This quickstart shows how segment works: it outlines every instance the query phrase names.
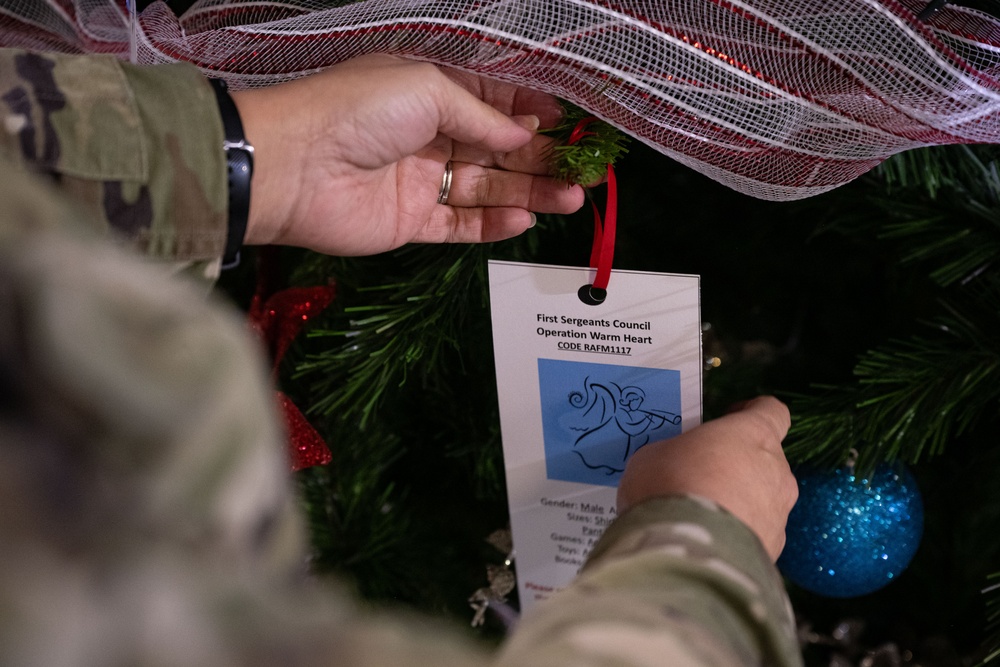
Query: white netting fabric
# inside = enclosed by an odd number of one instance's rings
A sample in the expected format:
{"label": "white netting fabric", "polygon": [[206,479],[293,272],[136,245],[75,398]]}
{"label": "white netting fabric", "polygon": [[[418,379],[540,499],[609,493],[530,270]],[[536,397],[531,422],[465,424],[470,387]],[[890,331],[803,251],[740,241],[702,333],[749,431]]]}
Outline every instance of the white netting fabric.
{"label": "white netting fabric", "polygon": [[[138,58],[143,64],[186,60],[238,87],[262,86],[297,76],[364,53],[383,52],[434,62],[546,91],[577,104],[678,161],[734,189],[763,199],[790,200],[821,193],[854,179],[894,153],[921,146],[951,143],[998,143],[1000,131],[1000,20],[974,10],[949,5],[924,24],[916,18],[924,0],[362,0],[339,7],[317,0],[255,1],[201,0],[179,18],[161,1],[147,7],[138,20]],[[123,0],[0,0],[0,44],[55,50],[128,54],[130,29]]]}

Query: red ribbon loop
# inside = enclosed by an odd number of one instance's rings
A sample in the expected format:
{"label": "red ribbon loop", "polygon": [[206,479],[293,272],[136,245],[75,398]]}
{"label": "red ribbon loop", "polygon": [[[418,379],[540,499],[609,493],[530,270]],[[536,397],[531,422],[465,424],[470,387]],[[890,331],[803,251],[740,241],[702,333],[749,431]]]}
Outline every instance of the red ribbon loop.
{"label": "red ribbon loop", "polygon": [[[617,220],[617,182],[612,165],[608,163],[607,168],[607,193],[605,213],[603,219],[595,202],[591,201],[594,212],[594,237],[589,265],[598,271],[592,284],[594,288],[606,290],[609,282],[613,260]],[[566,145],[572,145],[587,136],[593,136],[597,133],[585,131],[586,126],[599,119],[592,116],[580,120],[570,135]]]}
{"label": "red ribbon loop", "polygon": [[607,195],[605,215],[602,222],[597,206],[593,203],[595,218],[595,230],[590,263],[590,267],[598,269],[593,283],[593,287],[599,289],[606,290],[609,282],[613,259],[616,234],[617,212],[617,185],[614,171],[610,162],[607,167]]}

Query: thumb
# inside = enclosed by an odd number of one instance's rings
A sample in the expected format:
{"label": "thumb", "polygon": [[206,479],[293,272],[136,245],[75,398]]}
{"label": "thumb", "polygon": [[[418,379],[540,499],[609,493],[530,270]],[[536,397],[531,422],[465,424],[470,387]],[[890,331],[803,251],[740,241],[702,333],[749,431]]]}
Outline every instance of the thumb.
{"label": "thumb", "polygon": [[443,134],[459,142],[490,151],[509,152],[527,144],[532,139],[539,124],[538,116],[530,115],[510,117],[484,102],[462,87],[449,79],[441,77],[445,83],[439,98],[439,121],[438,130]]}

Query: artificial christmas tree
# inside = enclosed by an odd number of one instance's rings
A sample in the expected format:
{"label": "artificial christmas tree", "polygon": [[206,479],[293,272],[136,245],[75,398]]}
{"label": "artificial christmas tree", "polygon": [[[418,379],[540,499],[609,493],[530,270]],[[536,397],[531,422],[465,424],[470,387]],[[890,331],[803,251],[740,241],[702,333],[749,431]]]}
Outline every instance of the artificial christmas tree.
{"label": "artificial christmas tree", "polygon": [[[835,468],[855,449],[861,471],[898,460],[911,464],[926,505],[925,536],[909,570],[890,586],[865,598],[832,603],[792,588],[810,661],[961,663],[996,654],[997,639],[984,639],[987,599],[978,594],[1000,566],[1000,511],[998,434],[1000,271],[1000,181],[996,149],[927,149],[900,155],[861,180],[794,205],[763,202],[735,193],[639,145],[619,165],[621,196],[616,268],[701,274],[706,348],[705,412],[710,419],[734,401],[764,391],[789,398],[795,419],[786,450],[794,461]],[[506,557],[483,540],[506,523],[484,279],[486,257],[583,266],[590,246],[590,213],[570,219],[544,219],[522,238],[485,248],[408,248],[370,259],[328,259],[290,250],[283,255],[289,283],[307,288],[336,279],[338,298],[290,351],[280,383],[332,447],[333,463],[300,472],[304,504],[313,526],[316,571],[346,575],[371,600],[393,600],[467,619],[466,597],[486,583],[486,564],[501,565]],[[583,103],[685,163],[745,191],[779,198],[818,193],[865,171],[891,153],[930,142],[996,141],[996,23],[983,14],[953,7],[915,21],[923,3],[888,3],[824,4],[817,13],[738,9],[732,3],[708,3],[759,39],[738,59],[728,47],[741,41],[726,32],[710,34],[725,50],[672,25],[655,25],[680,60],[695,59],[699,76],[678,76],[667,67],[600,78],[604,66],[568,66],[595,79],[553,81],[542,66],[540,85]],[[186,43],[184,29],[143,42],[135,57],[152,63],[167,45],[195,46],[168,56],[189,58],[249,86],[292,75],[281,58],[247,48],[213,51],[211,40]],[[43,37],[31,32],[45,22],[33,14],[21,26],[13,5],[6,28],[30,45],[128,53],[115,33],[76,29],[88,18],[119,29],[123,12],[98,12],[107,2],[64,3],[80,10]],[[821,66],[805,75],[781,59],[752,68],[759,44]],[[144,28],[172,28],[170,7],[158,4]],[[655,92],[635,95],[635,77],[656,79]],[[814,48],[812,28],[844,48]],[[327,7],[284,4],[290,17]],[[753,98],[751,106],[714,107],[741,95]],[[545,38],[545,65],[564,45]],[[191,16],[190,33],[214,16],[211,11]],[[871,11],[893,26],[891,33],[871,27]],[[519,67],[489,71],[525,82]],[[627,25],[655,24],[628,11]],[[861,86],[873,74],[886,88]],[[585,41],[586,31],[573,34],[572,48]],[[836,103],[857,97],[847,114]],[[789,103],[786,115],[762,112]]]}
{"label": "artificial christmas tree", "polygon": [[[618,166],[622,187],[621,226],[615,267],[699,273],[702,277],[706,364],[706,418],[723,413],[732,401],[771,391],[793,402],[793,432],[787,443],[791,460],[833,469],[856,447],[861,467],[900,460],[912,463],[927,514],[926,534],[909,570],[884,590],[861,598],[833,601],[792,588],[810,658],[818,665],[835,656],[858,663],[889,644],[921,664],[956,664],[949,660],[973,660],[984,649],[986,577],[1000,565],[1000,494],[992,480],[1000,471],[996,409],[1000,355],[996,341],[997,268],[983,251],[1000,240],[1000,203],[995,150],[945,149],[893,163],[861,181],[820,199],[794,204],[765,204],[730,192],[637,146]],[[331,429],[358,449],[327,471],[305,474],[304,486],[316,494],[315,475],[352,480],[351,465],[380,471],[370,477],[370,508],[380,508],[378,534],[393,536],[383,546],[411,569],[419,559],[420,574],[372,573],[369,542],[329,566],[351,574],[377,599],[401,599],[463,618],[465,595],[485,584],[485,564],[499,565],[504,558],[481,540],[506,523],[498,437],[492,413],[494,402],[483,267],[487,256],[566,264],[585,264],[589,242],[589,212],[569,219],[548,220],[522,238],[487,248],[410,248],[393,257],[353,260],[315,258],[295,275],[303,285],[334,274],[370,287],[342,298],[330,317],[356,326],[315,330],[299,351],[299,373],[286,381],[316,399],[314,414],[327,413]],[[386,357],[377,365],[387,382],[359,376],[367,397],[324,410],[351,382],[351,367],[374,362],[355,331],[391,323],[384,340],[410,352]],[[342,533],[321,521],[314,524],[322,543],[345,550],[351,535],[367,535],[361,527]],[[899,392],[898,409],[916,408],[920,428],[893,429],[900,419],[886,407]],[[944,261],[903,261],[906,256],[924,257],[940,248],[939,237],[951,240]],[[967,273],[941,286],[935,277],[948,266],[969,266]],[[391,302],[401,309],[392,318],[366,324],[355,312],[388,313]],[[406,302],[448,317],[402,316]],[[387,505],[382,495],[389,484],[407,499]],[[923,232],[934,223],[937,235],[913,240],[901,227]],[[852,631],[836,642],[830,633],[849,620]],[[396,531],[383,526],[394,512],[400,522]],[[955,318],[958,307],[967,315],[935,325],[935,316]],[[342,497],[334,487],[319,497]]]}

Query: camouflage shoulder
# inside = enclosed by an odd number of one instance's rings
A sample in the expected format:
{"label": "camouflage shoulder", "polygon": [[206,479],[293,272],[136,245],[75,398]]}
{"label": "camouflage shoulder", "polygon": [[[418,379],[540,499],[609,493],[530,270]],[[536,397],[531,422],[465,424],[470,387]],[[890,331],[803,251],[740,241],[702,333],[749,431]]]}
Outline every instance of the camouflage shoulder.
{"label": "camouflage shoulder", "polygon": [[[102,489],[117,497],[134,498],[123,525],[105,526],[109,534],[118,529],[163,538],[235,566],[243,561],[272,564],[275,572],[299,572],[304,562],[304,528],[292,497],[283,435],[264,357],[238,312],[223,302],[204,298],[186,281],[173,278],[169,267],[130,254],[95,234],[73,203],[53,192],[42,179],[5,169],[0,159],[0,304],[5,315],[0,324],[0,373],[19,402],[18,410],[0,414],[0,422],[10,415],[39,432],[37,447],[52,446],[52,455],[80,458],[54,467],[79,482],[80,488]],[[80,517],[83,506],[68,513],[90,526],[102,525],[98,516],[109,507],[93,507],[94,517]],[[134,553],[95,550],[95,557],[130,558]],[[73,445],[64,450],[50,443],[57,441]],[[65,519],[55,512],[48,521]]]}

